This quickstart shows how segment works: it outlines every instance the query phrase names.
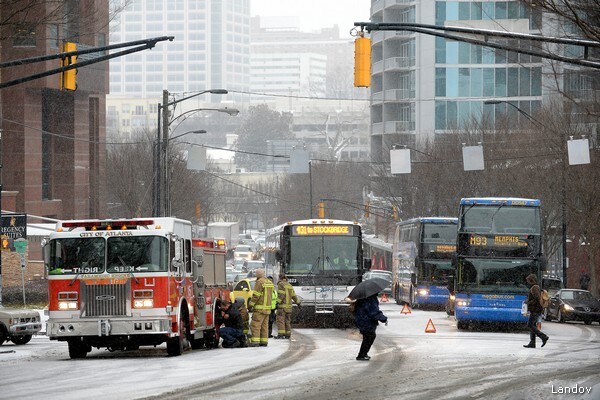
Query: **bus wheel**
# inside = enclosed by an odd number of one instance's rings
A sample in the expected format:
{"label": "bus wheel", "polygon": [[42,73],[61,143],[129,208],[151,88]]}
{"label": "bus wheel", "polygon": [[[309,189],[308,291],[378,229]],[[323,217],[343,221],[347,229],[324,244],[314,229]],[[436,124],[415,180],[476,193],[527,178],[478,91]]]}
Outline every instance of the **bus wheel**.
{"label": "bus wheel", "polygon": [[68,345],[69,355],[71,359],[82,359],[86,357],[88,351],[88,347],[84,341],[80,338],[76,338],[68,340]]}
{"label": "bus wheel", "polygon": [[461,330],[466,330],[468,327],[468,323],[465,321],[460,320],[458,321],[457,322],[457,328]]}

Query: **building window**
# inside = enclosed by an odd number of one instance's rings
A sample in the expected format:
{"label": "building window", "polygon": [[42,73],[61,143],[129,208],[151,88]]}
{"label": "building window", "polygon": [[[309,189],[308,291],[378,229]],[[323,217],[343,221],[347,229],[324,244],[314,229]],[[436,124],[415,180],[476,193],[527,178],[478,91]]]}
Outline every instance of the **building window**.
{"label": "building window", "polygon": [[31,24],[22,24],[16,28],[13,39],[13,47],[36,47],[36,36],[35,25]]}
{"label": "building window", "polygon": [[60,47],[59,34],[59,28],[57,24],[51,24],[49,25],[48,38],[50,48],[57,49]]}

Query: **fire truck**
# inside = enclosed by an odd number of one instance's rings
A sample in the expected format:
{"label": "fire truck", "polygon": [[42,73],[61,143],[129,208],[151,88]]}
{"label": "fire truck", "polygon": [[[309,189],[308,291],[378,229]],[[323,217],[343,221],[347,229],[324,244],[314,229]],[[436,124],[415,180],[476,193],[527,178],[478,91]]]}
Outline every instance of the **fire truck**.
{"label": "fire truck", "polygon": [[44,261],[48,276],[49,300],[47,334],[51,340],[66,341],[71,359],[85,358],[93,347],[114,350],[134,350],[142,346],[155,346],[166,343],[167,353],[172,356],[181,355],[186,348],[216,347],[219,343],[215,325],[218,300],[230,297],[224,281],[221,287],[216,276],[225,275],[225,262],[220,273],[219,264],[211,263],[207,254],[194,257],[191,222],[175,218],[135,218],[107,220],[75,220],[58,222],[55,230],[44,244]]}

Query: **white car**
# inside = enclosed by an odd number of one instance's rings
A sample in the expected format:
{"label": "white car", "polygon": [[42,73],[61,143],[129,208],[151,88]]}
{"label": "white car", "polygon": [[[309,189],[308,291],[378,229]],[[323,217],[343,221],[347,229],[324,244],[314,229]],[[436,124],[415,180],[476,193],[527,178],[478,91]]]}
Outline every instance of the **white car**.
{"label": "white car", "polygon": [[234,250],[234,259],[253,260],[254,258],[254,254],[255,254],[251,246],[247,245],[238,245]]}
{"label": "white car", "polygon": [[17,345],[22,345],[27,343],[31,340],[32,336],[41,330],[42,326],[39,312],[33,310],[21,309],[16,309],[0,307],[0,345],[9,340]]}

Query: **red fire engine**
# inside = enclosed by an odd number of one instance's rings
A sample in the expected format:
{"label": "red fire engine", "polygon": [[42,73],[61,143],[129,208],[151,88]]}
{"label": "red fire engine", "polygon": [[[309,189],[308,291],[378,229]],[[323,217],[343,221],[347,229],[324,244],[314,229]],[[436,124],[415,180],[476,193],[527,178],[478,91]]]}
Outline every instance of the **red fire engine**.
{"label": "red fire engine", "polygon": [[208,255],[195,259],[193,252],[191,222],[174,218],[137,218],[108,220],[77,220],[60,222],[44,246],[44,260],[48,272],[49,292],[49,316],[47,334],[51,340],[67,341],[70,358],[84,358],[93,347],[120,350],[136,349],[140,346],[166,343],[168,355],[181,355],[185,348],[215,347],[218,343],[214,325],[217,299],[230,297],[224,282],[221,286],[215,276],[225,275],[225,263],[214,264],[209,269]]}

